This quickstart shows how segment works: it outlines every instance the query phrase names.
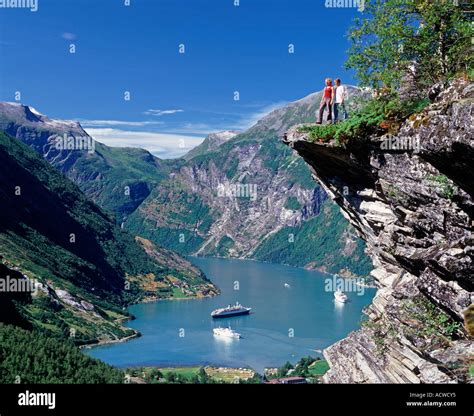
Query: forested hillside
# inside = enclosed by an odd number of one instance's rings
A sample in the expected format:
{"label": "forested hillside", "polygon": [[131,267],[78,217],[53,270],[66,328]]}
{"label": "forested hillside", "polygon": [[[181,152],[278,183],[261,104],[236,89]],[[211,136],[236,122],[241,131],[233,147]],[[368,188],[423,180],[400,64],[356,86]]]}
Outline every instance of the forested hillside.
{"label": "forested hillside", "polygon": [[50,337],[36,331],[29,331],[10,325],[0,324],[0,384],[15,383],[27,384],[60,383],[122,383],[124,379],[124,373],[120,370],[112,367],[98,360],[93,359],[83,354],[69,341]]}

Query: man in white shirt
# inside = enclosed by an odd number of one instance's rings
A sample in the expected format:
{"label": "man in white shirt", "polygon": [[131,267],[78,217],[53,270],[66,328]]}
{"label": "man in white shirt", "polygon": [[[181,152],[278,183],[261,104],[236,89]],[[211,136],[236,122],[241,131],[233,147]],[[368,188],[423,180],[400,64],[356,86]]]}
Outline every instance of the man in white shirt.
{"label": "man in white shirt", "polygon": [[341,81],[339,78],[335,80],[335,84],[334,91],[335,89],[334,112],[334,122],[339,121],[339,114],[342,110],[344,120],[348,118],[348,116],[345,105],[346,91],[345,86],[341,85]]}

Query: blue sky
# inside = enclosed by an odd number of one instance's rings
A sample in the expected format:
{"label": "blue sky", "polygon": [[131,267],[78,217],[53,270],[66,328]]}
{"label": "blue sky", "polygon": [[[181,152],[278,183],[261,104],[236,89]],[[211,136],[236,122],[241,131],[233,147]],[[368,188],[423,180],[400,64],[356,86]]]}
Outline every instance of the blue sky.
{"label": "blue sky", "polygon": [[[162,157],[173,157],[196,145],[207,133],[229,129],[245,129],[270,110],[321,89],[326,76],[341,76],[346,83],[357,83],[343,67],[349,45],[345,37],[352,20],[358,13],[355,8],[325,8],[326,0],[240,0],[240,6],[234,6],[234,0],[131,0],[131,6],[125,6],[123,0],[38,0],[38,12],[21,9],[0,9],[0,101],[15,101],[15,91],[21,91],[21,102],[32,106],[49,117],[80,120],[96,138],[109,144],[144,146]],[[185,44],[185,54],[179,54],[179,44]],[[288,44],[294,44],[294,54],[288,53]],[[130,91],[130,101],[124,100],[124,91]],[[240,101],[234,101],[234,91],[239,91]],[[76,53],[70,53],[70,44],[75,44]]]}

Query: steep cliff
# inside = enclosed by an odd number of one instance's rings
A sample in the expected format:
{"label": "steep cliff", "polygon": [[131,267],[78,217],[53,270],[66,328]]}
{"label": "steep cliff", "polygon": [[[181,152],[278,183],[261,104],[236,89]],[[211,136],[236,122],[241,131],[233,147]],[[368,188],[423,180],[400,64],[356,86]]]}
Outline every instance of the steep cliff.
{"label": "steep cliff", "polygon": [[308,134],[297,125],[286,133],[284,142],[296,151],[310,166],[314,176],[365,241],[375,267],[372,274],[379,287],[377,294],[367,311],[368,319],[359,330],[323,351],[332,369],[325,376],[325,382],[360,383],[392,383],[399,382],[426,383],[465,382],[469,379],[468,370],[474,359],[474,347],[464,319],[469,306],[474,285],[473,272],[473,183],[471,173],[474,160],[473,132],[474,84],[460,79],[453,82],[438,95],[426,109],[404,121],[395,135],[375,134],[340,145],[334,139],[327,142],[312,142]]}
{"label": "steep cliff", "polygon": [[[176,164],[168,178],[155,187],[147,198],[127,219],[124,227],[135,233],[181,253],[211,256],[249,258],[310,268],[316,268],[335,273],[351,272],[360,275],[367,275],[371,268],[370,260],[364,254],[364,245],[338,212],[329,206],[325,193],[311,180],[310,171],[304,162],[281,143],[281,135],[294,124],[314,120],[321,96],[318,92],[274,110],[246,131],[239,134],[227,132],[209,136],[203,144],[185,155],[186,163]],[[348,87],[351,107],[364,92],[356,88]]]}

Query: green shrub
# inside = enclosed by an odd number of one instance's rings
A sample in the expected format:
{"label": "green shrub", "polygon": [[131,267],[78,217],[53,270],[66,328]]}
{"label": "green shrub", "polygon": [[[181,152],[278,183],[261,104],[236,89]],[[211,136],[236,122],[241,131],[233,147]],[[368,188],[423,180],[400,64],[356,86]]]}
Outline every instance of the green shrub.
{"label": "green shrub", "polygon": [[296,210],[294,211],[301,209],[302,205],[301,205],[296,197],[292,196],[288,197],[283,208],[291,210]]}
{"label": "green shrub", "polygon": [[407,301],[404,306],[405,310],[411,318],[419,323],[417,330],[418,335],[425,336],[434,336],[440,338],[446,338],[449,340],[455,339],[457,333],[461,328],[461,324],[455,321],[443,311],[437,307],[427,299],[423,297],[413,299],[413,301]]}
{"label": "green shrub", "polygon": [[439,192],[444,198],[452,200],[455,194],[455,189],[453,185],[451,183],[447,176],[440,174],[442,175],[428,175],[427,180],[432,182],[433,183],[439,188]]}
{"label": "green shrub", "polygon": [[308,133],[311,141],[327,142],[334,139],[339,146],[348,141],[356,140],[378,132],[383,132],[398,129],[399,125],[412,114],[420,112],[429,104],[429,100],[423,99],[401,101],[396,95],[387,95],[376,99],[372,99],[366,102],[364,106],[359,110],[354,112],[350,118],[342,122],[334,124],[303,126],[298,131]]}

